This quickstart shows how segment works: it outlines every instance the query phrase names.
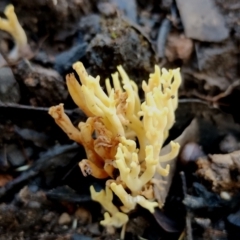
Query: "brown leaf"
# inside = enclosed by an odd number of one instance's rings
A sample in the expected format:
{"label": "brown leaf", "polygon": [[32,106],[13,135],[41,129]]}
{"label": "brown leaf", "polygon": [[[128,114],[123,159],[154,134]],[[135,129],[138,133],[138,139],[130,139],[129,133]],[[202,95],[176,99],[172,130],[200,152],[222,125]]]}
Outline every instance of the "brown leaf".
{"label": "brown leaf", "polygon": [[2,187],[6,185],[7,183],[13,179],[11,175],[5,174],[0,174],[0,187]]}
{"label": "brown leaf", "polygon": [[165,53],[165,55],[170,62],[171,62],[177,59],[181,59],[185,62],[188,61],[193,51],[193,46],[194,48],[193,41],[182,34],[172,33],[168,35],[167,43]]}
{"label": "brown leaf", "polygon": [[209,155],[209,159],[200,158],[197,162],[198,167],[197,174],[206,180],[211,183],[213,191],[217,192],[221,192],[226,191],[235,193],[239,191],[240,187],[240,181],[238,177],[240,170],[240,150],[234,152],[226,154],[217,154]]}

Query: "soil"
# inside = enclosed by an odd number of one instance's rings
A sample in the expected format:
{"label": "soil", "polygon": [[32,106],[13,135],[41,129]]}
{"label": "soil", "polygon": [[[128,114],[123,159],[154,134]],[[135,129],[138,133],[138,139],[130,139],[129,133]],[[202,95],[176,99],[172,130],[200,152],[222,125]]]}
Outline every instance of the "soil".
{"label": "soil", "polygon": [[172,239],[201,240],[235,240],[240,238],[240,82],[240,4],[238,0],[209,0],[203,8],[201,0],[163,0],[159,1],[127,0],[31,0],[0,0],[0,17],[5,17],[3,12],[8,3],[13,4],[20,23],[27,34],[28,46],[14,61],[9,61],[9,54],[14,46],[13,38],[4,31],[0,31],[0,240],[52,240],[95,240],[120,239],[121,229],[103,228],[100,224],[104,212],[100,205],[91,200],[89,188],[93,183],[95,188],[102,189],[105,181],[83,176],[78,165],[86,156],[83,148],[70,140],[66,135],[55,123],[48,113],[49,107],[63,102],[67,114],[76,126],[81,121],[85,121],[86,117],[81,110],[77,109],[68,92],[65,81],[65,75],[73,71],[71,65],[77,61],[82,61],[89,74],[101,77],[101,84],[104,89],[104,80],[116,71],[116,66],[121,65],[141,89],[141,80],[146,80],[156,64],[166,69],[180,67],[183,81],[179,93],[179,106],[176,112],[176,121],[165,144],[176,138],[181,144],[181,151],[177,159],[173,160],[174,166],[164,191],[157,194],[166,200],[164,207],[151,214],[139,206],[129,215],[130,219],[125,231],[125,239],[167,240]]}

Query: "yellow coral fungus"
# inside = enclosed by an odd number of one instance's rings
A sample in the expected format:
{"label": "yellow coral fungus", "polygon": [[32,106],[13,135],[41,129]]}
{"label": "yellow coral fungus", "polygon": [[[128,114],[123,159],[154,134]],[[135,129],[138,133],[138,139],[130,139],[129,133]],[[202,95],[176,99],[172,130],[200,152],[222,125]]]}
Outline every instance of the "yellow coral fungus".
{"label": "yellow coral fungus", "polygon": [[30,53],[30,49],[27,42],[27,37],[25,33],[25,32],[20,24],[16,15],[14,11],[14,9],[13,5],[9,4],[5,9],[4,13],[7,19],[0,18],[0,30],[6,31],[7,32],[14,38],[15,42],[15,47],[11,52],[9,56],[9,59],[15,60],[19,58],[21,56]]}
{"label": "yellow coral fungus", "polygon": [[[109,226],[120,227],[128,221],[128,216],[124,213],[120,212],[116,206],[112,203],[113,197],[113,193],[109,187],[106,187],[106,190],[101,190],[100,192],[96,192],[92,185],[90,188],[92,199],[100,203],[104,208],[107,212],[104,214],[104,218],[106,218],[100,223],[104,226]],[[111,216],[109,214],[110,212]]]}
{"label": "yellow coral fungus", "polygon": [[[155,72],[151,74],[148,82],[143,81],[142,88],[145,94],[145,101],[141,103],[138,93],[138,88],[134,81],[131,80],[121,66],[117,66],[118,72],[112,75],[113,88],[108,78],[106,82],[107,95],[102,89],[99,82],[99,76],[95,78],[88,75],[82,63],[78,62],[72,66],[80,77],[80,85],[73,74],[67,76],[67,85],[70,93],[74,101],[85,113],[89,117],[86,123],[80,123],[76,129],[72,124],[69,119],[63,111],[63,104],[50,108],[49,112],[56,122],[68,135],[72,139],[83,145],[86,151],[87,158],[80,162],[80,167],[84,175],[88,174],[98,178],[110,178],[106,183],[106,189],[96,193],[92,185],[91,192],[93,200],[98,201],[107,211],[104,215],[104,220],[100,223],[105,226],[109,226],[120,227],[128,221],[127,213],[135,208],[138,204],[152,212],[159,205],[155,200],[153,189],[154,179],[154,174],[157,172],[163,176],[167,176],[169,172],[169,164],[164,168],[161,163],[171,160],[177,156],[179,149],[179,144],[171,141],[171,151],[165,155],[159,156],[162,147],[175,120],[175,116],[174,112],[177,107],[178,99],[178,89],[181,82],[181,78],[179,69],[167,71],[165,68],[161,72],[158,66],[155,66]],[[112,204],[113,192],[120,200],[123,204],[118,208]],[[95,139],[91,136],[95,132]],[[136,139],[140,146],[137,147]],[[113,174],[115,169],[119,170]]]}

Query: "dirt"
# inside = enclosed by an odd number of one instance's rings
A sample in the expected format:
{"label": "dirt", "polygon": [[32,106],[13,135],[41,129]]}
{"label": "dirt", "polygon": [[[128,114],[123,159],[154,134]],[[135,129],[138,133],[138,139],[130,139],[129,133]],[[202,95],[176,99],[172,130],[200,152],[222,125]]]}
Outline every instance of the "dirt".
{"label": "dirt", "polygon": [[173,169],[163,192],[154,189],[165,202],[164,208],[152,214],[139,207],[132,212],[125,233],[125,239],[146,239],[150,240],[181,239],[191,240],[210,239],[234,240],[240,238],[240,176],[240,64],[240,5],[238,0],[225,1],[215,0],[208,1],[207,9],[196,12],[201,1],[195,0],[190,2],[165,0],[157,1],[127,0],[89,0],[34,0],[30,1],[2,0],[0,4],[0,17],[4,17],[4,9],[7,4],[12,3],[21,24],[27,35],[28,47],[21,52],[17,60],[9,61],[9,54],[14,47],[12,36],[0,30],[0,239],[7,240],[44,239],[99,240],[120,238],[121,229],[103,228],[100,224],[104,212],[98,203],[91,201],[89,188],[93,183],[95,188],[102,189],[105,181],[83,176],[78,165],[86,156],[83,148],[70,140],[55,123],[48,113],[49,107],[63,102],[67,114],[75,125],[86,120],[86,116],[76,106],[69,95],[65,81],[65,75],[73,71],[71,65],[77,61],[82,61],[89,74],[101,76],[101,84],[104,89],[104,80],[116,71],[116,66],[121,65],[141,89],[141,80],[147,80],[155,65],[166,68],[180,67],[183,80],[179,94],[179,106],[176,112],[176,121],[165,144],[174,139],[178,139],[181,144],[181,152],[173,162]]}

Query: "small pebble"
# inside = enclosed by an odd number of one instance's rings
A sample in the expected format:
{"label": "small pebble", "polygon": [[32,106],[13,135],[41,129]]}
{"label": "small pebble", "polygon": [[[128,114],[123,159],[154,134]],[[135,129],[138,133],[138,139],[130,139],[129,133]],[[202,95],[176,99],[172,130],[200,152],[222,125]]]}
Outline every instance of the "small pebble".
{"label": "small pebble", "polygon": [[102,234],[101,233],[99,227],[99,223],[97,222],[95,223],[89,224],[87,227],[89,232],[94,235],[98,236]]}
{"label": "small pebble", "polygon": [[21,166],[26,162],[26,158],[23,154],[23,150],[18,147],[18,146],[14,144],[9,144],[11,145],[7,145],[6,151],[7,157],[7,159],[9,162],[13,167],[17,167]]}
{"label": "small pebble", "polygon": [[31,184],[28,186],[29,190],[33,193],[35,193],[40,189],[38,188],[40,187],[35,184]]}
{"label": "small pebble", "polygon": [[116,12],[116,6],[114,4],[106,2],[101,2],[97,4],[97,7],[100,13],[107,17],[115,14]]}
{"label": "small pebble", "polygon": [[18,196],[19,200],[25,204],[27,204],[29,201],[30,196],[30,192],[28,186],[26,186],[22,188],[19,192]]}
{"label": "small pebble", "polygon": [[199,157],[204,156],[204,154],[201,148],[201,146],[194,142],[189,142],[184,146],[182,151],[180,155],[181,162],[184,164],[188,164],[187,163],[196,161]]}
{"label": "small pebble", "polygon": [[44,222],[51,222],[54,217],[55,217],[55,213],[53,212],[49,212],[43,216],[42,219]]}
{"label": "small pebble", "polygon": [[106,229],[107,234],[110,235],[114,235],[116,233],[116,229],[112,226],[107,226]]}
{"label": "small pebble", "polygon": [[212,221],[208,218],[194,218],[195,222],[200,226],[204,228],[206,228],[210,226],[211,222]]}
{"label": "small pebble", "polygon": [[87,236],[85,236],[81,234],[76,233],[72,235],[71,240],[93,240],[93,239]]}
{"label": "small pebble", "polygon": [[75,213],[75,217],[77,218],[80,225],[85,225],[91,222],[92,218],[91,213],[87,210],[84,208],[81,207],[77,209]]}
{"label": "small pebble", "polygon": [[223,200],[227,200],[227,201],[231,200],[231,196],[228,192],[224,191],[223,190],[220,194],[220,196]]}
{"label": "small pebble", "polygon": [[237,211],[237,212],[230,214],[227,218],[228,222],[232,224],[232,225],[238,227],[236,228],[240,228],[240,210]]}
{"label": "small pebble", "polygon": [[75,217],[72,223],[72,229],[76,229],[77,227],[77,219]]}
{"label": "small pebble", "polygon": [[59,218],[58,223],[60,225],[66,225],[70,224],[71,220],[71,218],[69,214],[67,213],[62,213]]}
{"label": "small pebble", "polygon": [[226,135],[222,141],[221,141],[219,145],[220,149],[223,153],[230,153],[234,151],[238,150],[240,144],[239,143],[236,138],[236,137],[231,134],[227,134],[229,135]]}
{"label": "small pebble", "polygon": [[5,102],[11,102],[18,103],[21,97],[19,85],[15,78],[11,69],[11,68],[6,67],[2,67],[1,69],[0,67],[0,101]]}
{"label": "small pebble", "polygon": [[28,203],[28,207],[32,209],[40,209],[41,205],[39,202],[35,201],[29,201]]}

